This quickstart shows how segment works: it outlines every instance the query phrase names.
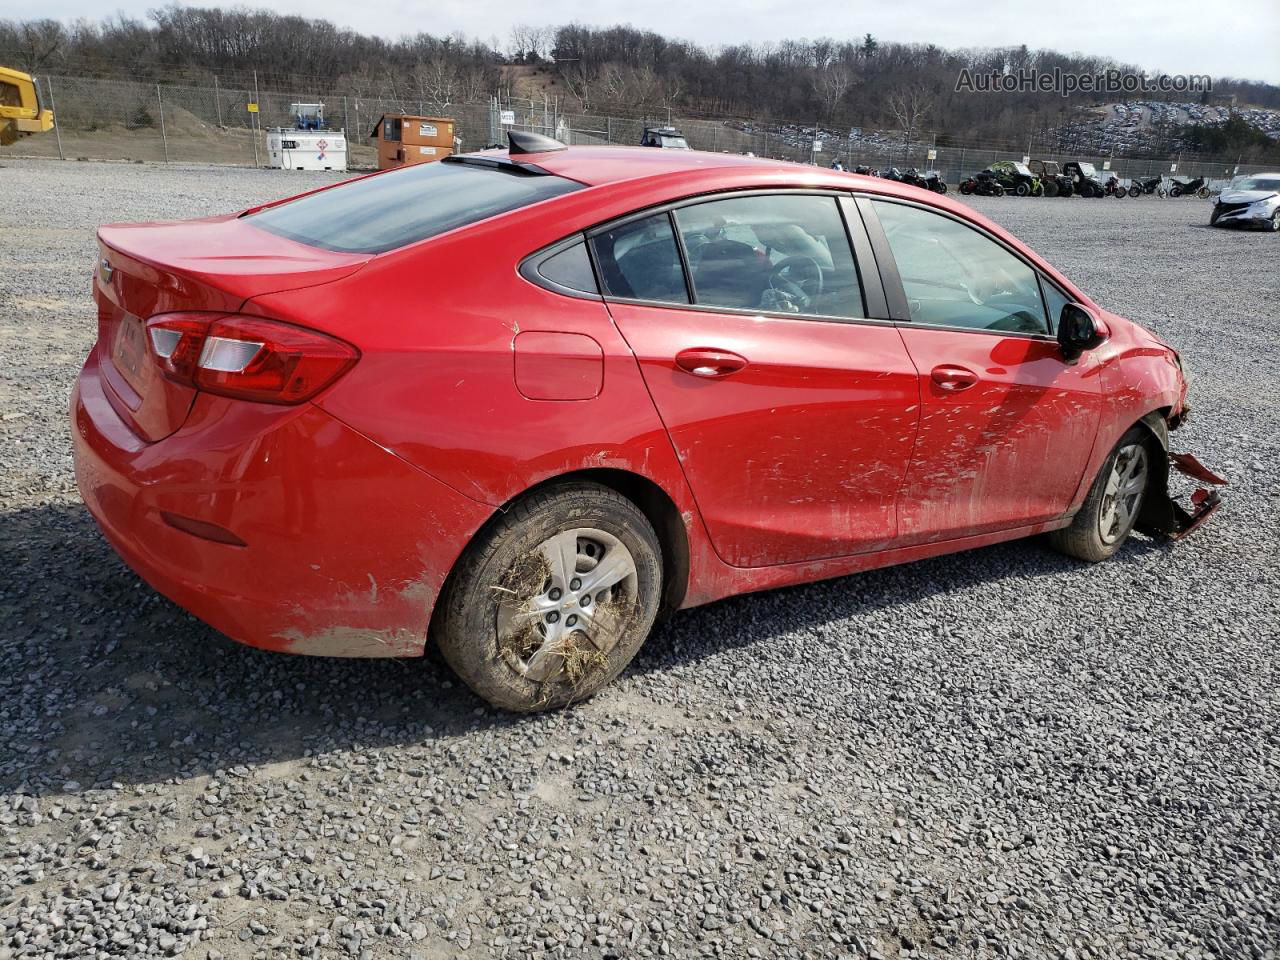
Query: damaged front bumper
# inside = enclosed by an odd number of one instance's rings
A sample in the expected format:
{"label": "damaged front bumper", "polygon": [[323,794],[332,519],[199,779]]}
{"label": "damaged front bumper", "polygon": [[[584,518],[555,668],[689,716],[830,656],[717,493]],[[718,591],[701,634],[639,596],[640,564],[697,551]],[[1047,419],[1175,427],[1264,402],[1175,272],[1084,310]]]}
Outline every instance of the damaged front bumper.
{"label": "damaged front bumper", "polygon": [[1210,486],[1197,488],[1190,497],[1190,510],[1169,494],[1166,472],[1158,489],[1150,490],[1139,520],[1139,528],[1145,532],[1175,540],[1185,537],[1205,522],[1221,505],[1220,492],[1214,488],[1227,484],[1226,480],[1206,467],[1194,455],[1169,451],[1168,456],[1169,465],[1179,472]]}

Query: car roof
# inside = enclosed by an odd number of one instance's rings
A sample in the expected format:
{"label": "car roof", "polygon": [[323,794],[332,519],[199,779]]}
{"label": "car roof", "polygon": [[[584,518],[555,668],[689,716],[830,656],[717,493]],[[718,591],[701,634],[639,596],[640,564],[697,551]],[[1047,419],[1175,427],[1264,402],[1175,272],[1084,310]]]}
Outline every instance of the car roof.
{"label": "car roof", "polygon": [[531,165],[547,172],[591,186],[595,186],[640,178],[718,169],[744,171],[748,170],[785,172],[792,176],[816,169],[789,162],[732,154],[691,150],[679,151],[659,151],[642,147],[620,146],[576,146],[553,152],[520,154],[511,159],[506,151],[487,151],[482,155],[513,160],[517,163]]}

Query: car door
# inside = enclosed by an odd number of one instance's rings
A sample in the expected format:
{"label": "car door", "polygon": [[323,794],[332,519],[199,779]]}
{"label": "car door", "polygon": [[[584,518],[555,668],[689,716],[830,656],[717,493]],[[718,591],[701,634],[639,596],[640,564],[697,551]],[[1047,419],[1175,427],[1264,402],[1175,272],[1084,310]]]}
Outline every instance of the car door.
{"label": "car door", "polygon": [[904,544],[955,538],[1034,524],[1060,517],[1068,510],[1087,463],[1098,426],[1100,407],[1099,363],[1091,352],[1068,364],[1059,350],[1048,316],[1056,318],[1066,297],[1030,264],[990,234],[959,218],[911,202],[860,199],[878,259],[893,263],[884,282],[891,311],[908,320],[899,327],[919,374],[922,406],[918,439],[900,500],[899,534]]}
{"label": "car door", "polygon": [[[638,359],[649,390],[673,443],[717,553],[732,566],[762,566],[853,554],[886,546],[896,536],[896,501],[915,438],[920,386],[901,337],[886,315],[879,277],[859,275],[840,202],[832,194],[752,193],[695,202],[596,230],[591,243],[610,311]],[[850,205],[856,242],[864,249],[863,266],[872,260],[857,210]]]}

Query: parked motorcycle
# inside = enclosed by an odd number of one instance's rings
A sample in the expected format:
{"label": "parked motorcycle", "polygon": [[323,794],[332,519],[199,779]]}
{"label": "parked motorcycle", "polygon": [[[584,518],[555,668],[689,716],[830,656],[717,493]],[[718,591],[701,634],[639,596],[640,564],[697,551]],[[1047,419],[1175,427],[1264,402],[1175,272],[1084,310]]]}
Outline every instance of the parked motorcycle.
{"label": "parked motorcycle", "polygon": [[924,186],[936,193],[943,194],[947,193],[948,188],[945,182],[937,171],[930,171],[924,178]]}
{"label": "parked motorcycle", "polygon": [[1205,185],[1205,177],[1200,177],[1187,181],[1181,181],[1174,179],[1168,193],[1172,197],[1191,195],[1204,199],[1210,197],[1210,192]]}
{"label": "parked motorcycle", "polygon": [[984,172],[967,178],[960,183],[959,188],[961,194],[966,195],[993,196],[997,197],[1005,195],[1004,189],[994,176],[984,171]]}
{"label": "parked motorcycle", "polygon": [[1158,194],[1162,197],[1165,193],[1163,186],[1163,176],[1158,176],[1147,179],[1133,179],[1128,190],[1129,196],[1134,198],[1144,195]]}
{"label": "parked motorcycle", "polygon": [[1111,175],[1104,186],[1104,192],[1106,196],[1112,196],[1118,199],[1124,199],[1127,195],[1127,189],[1121,185],[1120,179],[1115,175]]}

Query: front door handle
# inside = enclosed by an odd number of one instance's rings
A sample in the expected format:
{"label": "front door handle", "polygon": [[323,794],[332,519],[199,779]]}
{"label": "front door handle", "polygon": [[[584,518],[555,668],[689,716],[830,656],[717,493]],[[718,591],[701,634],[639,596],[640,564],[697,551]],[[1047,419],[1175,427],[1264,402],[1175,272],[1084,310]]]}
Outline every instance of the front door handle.
{"label": "front door handle", "polygon": [[747,359],[731,351],[712,348],[691,348],[680,351],[675,358],[676,365],[681,369],[695,376],[712,379],[725,377],[744,369],[748,363]]}
{"label": "front door handle", "polygon": [[931,379],[940,389],[950,392],[957,392],[967,389],[978,382],[978,376],[972,371],[964,367],[955,365],[940,365],[933,368],[931,372]]}

